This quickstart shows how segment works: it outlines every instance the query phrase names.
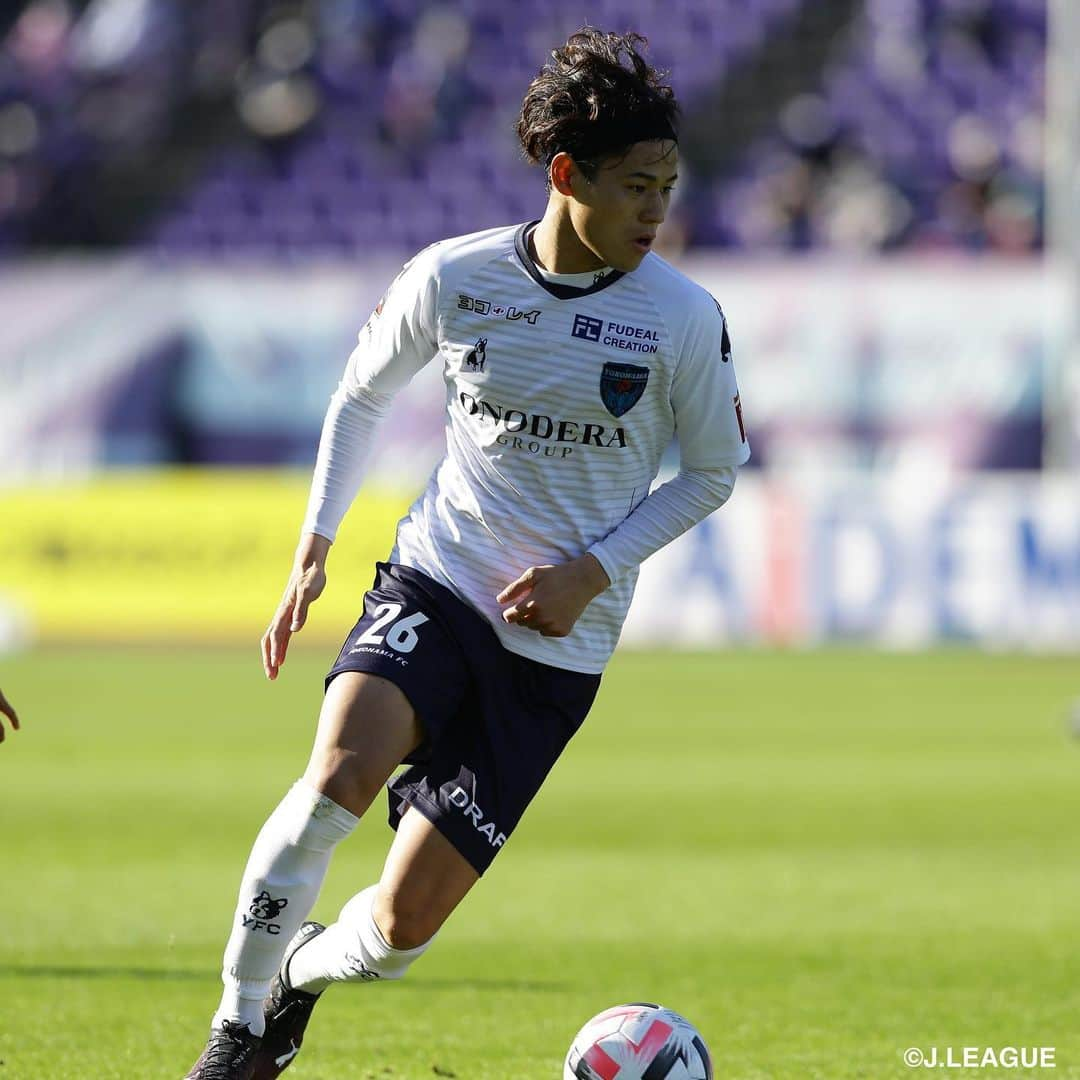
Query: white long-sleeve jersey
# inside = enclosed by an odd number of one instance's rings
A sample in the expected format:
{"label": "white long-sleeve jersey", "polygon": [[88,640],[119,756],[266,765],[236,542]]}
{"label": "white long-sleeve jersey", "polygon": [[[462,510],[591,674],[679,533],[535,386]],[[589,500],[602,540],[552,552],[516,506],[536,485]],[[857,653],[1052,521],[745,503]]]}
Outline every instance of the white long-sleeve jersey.
{"label": "white long-sleeve jersey", "polygon": [[[399,526],[390,560],[416,568],[448,588],[488,619],[506,648],[537,661],[578,672],[600,673],[615,647],[632,597],[640,562],[721,505],[731,493],[736,468],[750,457],[725,320],[713,297],[652,252],[633,273],[610,272],[584,288],[553,280],[535,265],[525,243],[532,222],[437,242],[407,263],[363,328],[327,414],[304,529],[332,539],[359,486],[375,429],[395,394],[434,356],[442,362],[446,396],[446,454]],[[552,638],[502,620],[496,595],[530,566],[563,563],[588,551],[596,555],[612,584],[588,605],[568,637]],[[649,493],[673,434],[679,439],[679,475]]]}

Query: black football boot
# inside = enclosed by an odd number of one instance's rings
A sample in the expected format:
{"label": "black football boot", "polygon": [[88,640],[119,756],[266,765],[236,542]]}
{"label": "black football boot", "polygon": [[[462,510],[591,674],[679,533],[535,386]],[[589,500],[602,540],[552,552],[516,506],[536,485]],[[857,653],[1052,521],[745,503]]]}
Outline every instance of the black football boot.
{"label": "black football boot", "polygon": [[260,1037],[252,1034],[247,1025],[225,1020],[220,1028],[212,1029],[205,1049],[186,1076],[184,1080],[252,1080],[256,1054],[261,1042]]}
{"label": "black football boot", "polygon": [[288,968],[290,960],[297,950],[325,930],[325,925],[312,921],[304,923],[288,945],[277,975],[271,984],[270,993],[264,1005],[265,1030],[260,1048],[255,1056],[251,1080],[274,1080],[288,1067],[299,1052],[311,1013],[321,994],[307,992],[292,988],[288,981]]}

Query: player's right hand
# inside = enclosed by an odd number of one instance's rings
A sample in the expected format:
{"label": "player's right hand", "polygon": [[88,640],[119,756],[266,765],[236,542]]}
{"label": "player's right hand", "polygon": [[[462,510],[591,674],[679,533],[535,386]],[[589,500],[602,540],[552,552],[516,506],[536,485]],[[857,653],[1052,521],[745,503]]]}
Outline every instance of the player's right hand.
{"label": "player's right hand", "polygon": [[309,534],[303,539],[285,592],[268,629],[261,639],[261,649],[264,671],[268,679],[274,680],[284,662],[292,633],[300,631],[306,621],[308,608],[322,593],[326,583],[325,560],[331,542],[320,536]]}
{"label": "player's right hand", "polygon": [[[20,726],[17,714],[14,709],[5,697],[2,691],[0,691],[0,714],[6,716],[10,722],[13,730],[19,730]],[[4,741],[5,735],[4,728],[2,723],[0,723],[0,742]]]}

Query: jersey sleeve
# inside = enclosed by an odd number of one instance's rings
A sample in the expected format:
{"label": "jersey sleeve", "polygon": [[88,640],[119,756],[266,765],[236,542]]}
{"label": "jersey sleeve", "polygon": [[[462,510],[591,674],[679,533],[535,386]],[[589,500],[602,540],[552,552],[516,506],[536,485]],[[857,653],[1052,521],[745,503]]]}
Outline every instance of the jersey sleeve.
{"label": "jersey sleeve", "polygon": [[389,398],[403,388],[438,352],[437,306],[438,302],[438,273],[435,255],[437,244],[421,252],[406,264],[392,283],[360,332],[358,343],[349,358],[341,386],[350,397],[365,393]]}
{"label": "jersey sleeve", "polygon": [[745,464],[751,455],[746,435],[726,318],[715,300],[705,293],[703,300],[689,318],[670,393],[682,467],[687,468],[706,469]]}
{"label": "jersey sleeve", "polygon": [[610,582],[614,583],[657,551],[687,531],[725,503],[732,493],[737,471],[735,465],[710,469],[696,469],[682,468],[676,476],[652,491],[612,532],[588,549],[601,564]]}
{"label": "jersey sleeve", "polygon": [[359,491],[379,423],[391,406],[392,398],[438,351],[437,314],[438,280],[431,248],[426,249],[405,265],[363,327],[325,418],[302,533],[316,533],[334,541],[341,520]]}

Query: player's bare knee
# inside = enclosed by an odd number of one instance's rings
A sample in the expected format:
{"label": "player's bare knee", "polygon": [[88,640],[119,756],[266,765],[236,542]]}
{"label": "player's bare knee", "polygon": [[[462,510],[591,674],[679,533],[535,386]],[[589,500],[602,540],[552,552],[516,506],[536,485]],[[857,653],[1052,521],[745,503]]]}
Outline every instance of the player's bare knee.
{"label": "player's bare knee", "polygon": [[416,914],[395,913],[378,918],[377,922],[380,930],[388,945],[397,950],[408,950],[417,948],[431,939],[438,930],[438,925]]}
{"label": "player's bare knee", "polygon": [[383,778],[371,776],[365,762],[358,753],[339,747],[323,749],[317,747],[313,752],[305,774],[305,781],[357,816],[361,816],[381,790]]}
{"label": "player's bare knee", "polygon": [[442,920],[430,907],[418,902],[417,898],[404,897],[400,894],[385,893],[381,889],[372,908],[376,923],[388,945],[397,950],[415,949],[431,940],[441,927]]}

